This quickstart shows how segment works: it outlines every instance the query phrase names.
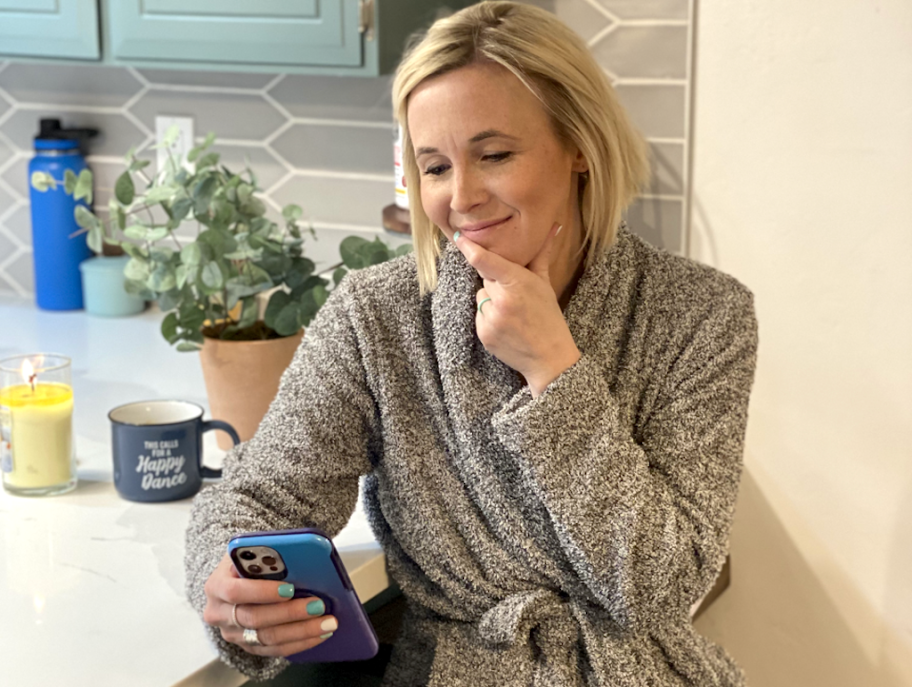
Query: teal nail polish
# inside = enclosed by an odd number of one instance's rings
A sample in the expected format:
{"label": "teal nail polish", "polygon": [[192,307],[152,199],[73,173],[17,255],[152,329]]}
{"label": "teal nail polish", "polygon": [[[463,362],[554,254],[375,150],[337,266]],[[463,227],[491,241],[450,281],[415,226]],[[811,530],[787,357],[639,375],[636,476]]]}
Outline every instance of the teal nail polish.
{"label": "teal nail polish", "polygon": [[320,636],[321,639],[326,639],[332,636],[334,633],[331,632]]}
{"label": "teal nail polish", "polygon": [[462,232],[456,231],[453,238],[455,242],[460,237],[461,233]]}
{"label": "teal nail polish", "polygon": [[322,615],[325,611],[325,603],[321,600],[315,600],[308,603],[307,607],[307,611],[309,615],[313,616],[317,616]]}
{"label": "teal nail polish", "polygon": [[294,586],[289,583],[285,583],[279,586],[278,591],[279,596],[283,598],[292,598],[294,594]]}

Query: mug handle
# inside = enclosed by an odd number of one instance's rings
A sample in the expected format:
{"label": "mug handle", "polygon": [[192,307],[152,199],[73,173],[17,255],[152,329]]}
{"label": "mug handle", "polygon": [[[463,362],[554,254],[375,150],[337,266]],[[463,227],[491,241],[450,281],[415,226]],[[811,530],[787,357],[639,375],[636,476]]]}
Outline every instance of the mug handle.
{"label": "mug handle", "polygon": [[[241,443],[238,435],[234,428],[229,424],[223,421],[216,420],[202,421],[202,433],[212,430],[218,429],[226,432],[233,441],[235,446]],[[203,465],[201,467],[201,476],[205,478],[219,478],[222,474],[222,470],[207,467]]]}

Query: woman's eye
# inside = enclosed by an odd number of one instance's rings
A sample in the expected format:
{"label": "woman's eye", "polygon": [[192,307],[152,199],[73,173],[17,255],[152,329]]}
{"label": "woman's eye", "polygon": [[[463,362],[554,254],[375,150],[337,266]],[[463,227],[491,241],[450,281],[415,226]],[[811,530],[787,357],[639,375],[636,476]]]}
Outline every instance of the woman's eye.
{"label": "woman's eye", "polygon": [[497,162],[502,161],[510,157],[513,154],[510,152],[501,152],[497,153],[491,153],[482,157],[488,161]]}
{"label": "woman's eye", "polygon": [[425,175],[435,176],[439,176],[445,172],[449,168],[445,165],[436,165],[426,169],[424,172]]}

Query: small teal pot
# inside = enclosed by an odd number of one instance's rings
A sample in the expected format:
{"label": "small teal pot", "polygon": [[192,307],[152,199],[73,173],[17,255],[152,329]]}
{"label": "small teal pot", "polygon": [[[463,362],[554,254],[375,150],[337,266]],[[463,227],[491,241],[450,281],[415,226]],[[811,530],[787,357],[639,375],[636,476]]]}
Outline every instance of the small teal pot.
{"label": "small teal pot", "polygon": [[80,265],[82,279],[85,309],[89,314],[106,317],[120,317],[138,314],[145,309],[146,302],[138,296],[127,293],[124,286],[124,268],[131,258],[127,255],[112,257],[97,256],[84,261]]}

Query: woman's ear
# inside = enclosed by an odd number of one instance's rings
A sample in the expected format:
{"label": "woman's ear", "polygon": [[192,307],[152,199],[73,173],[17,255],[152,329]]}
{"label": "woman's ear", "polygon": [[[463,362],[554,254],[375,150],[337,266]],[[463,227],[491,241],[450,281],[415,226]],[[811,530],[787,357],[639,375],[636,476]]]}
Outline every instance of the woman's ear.
{"label": "woman's ear", "polygon": [[572,171],[580,173],[588,172],[589,168],[588,162],[581,151],[577,150],[572,167]]}

